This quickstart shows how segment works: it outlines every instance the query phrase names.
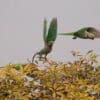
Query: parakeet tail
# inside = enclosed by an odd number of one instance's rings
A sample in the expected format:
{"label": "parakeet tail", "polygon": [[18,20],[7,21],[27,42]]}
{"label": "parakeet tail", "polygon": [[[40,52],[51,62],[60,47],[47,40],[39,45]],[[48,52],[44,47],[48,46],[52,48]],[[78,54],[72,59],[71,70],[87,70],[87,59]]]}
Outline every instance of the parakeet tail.
{"label": "parakeet tail", "polygon": [[73,35],[74,35],[74,32],[69,32],[71,33],[58,33],[58,35],[70,35],[68,36]]}

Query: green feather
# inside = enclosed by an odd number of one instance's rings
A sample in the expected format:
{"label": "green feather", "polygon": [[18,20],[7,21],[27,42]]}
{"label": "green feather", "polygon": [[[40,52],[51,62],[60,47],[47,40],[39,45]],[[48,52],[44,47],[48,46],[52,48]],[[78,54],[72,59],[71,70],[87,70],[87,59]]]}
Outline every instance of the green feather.
{"label": "green feather", "polygon": [[46,41],[47,35],[47,21],[48,20],[44,19],[44,23],[43,27],[44,25],[43,30],[43,37],[44,41]]}
{"label": "green feather", "polygon": [[74,32],[69,32],[71,33],[58,33],[58,35],[70,35],[68,36],[73,35],[74,35]]}
{"label": "green feather", "polygon": [[54,41],[55,41],[55,40],[57,36],[57,18],[53,18],[51,22],[48,30],[48,34],[46,40],[47,42]]}
{"label": "green feather", "polygon": [[74,32],[66,33],[60,33],[57,35],[70,35],[68,36],[72,35],[80,37],[83,36],[84,32],[85,34],[86,28],[82,28]]}
{"label": "green feather", "polygon": [[74,33],[75,36],[79,36],[79,37],[83,36],[86,30],[87,29],[83,28],[81,29],[80,29]]}

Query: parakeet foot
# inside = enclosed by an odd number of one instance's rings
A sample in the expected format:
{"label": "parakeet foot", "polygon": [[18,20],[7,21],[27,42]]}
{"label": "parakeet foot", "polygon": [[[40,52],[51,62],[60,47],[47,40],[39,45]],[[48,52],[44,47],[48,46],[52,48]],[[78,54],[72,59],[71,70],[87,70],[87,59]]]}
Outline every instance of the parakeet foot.
{"label": "parakeet foot", "polygon": [[75,36],[71,39],[77,39],[77,37]]}
{"label": "parakeet foot", "polygon": [[33,63],[35,58],[38,53],[37,53],[33,55],[32,59],[32,63]]}

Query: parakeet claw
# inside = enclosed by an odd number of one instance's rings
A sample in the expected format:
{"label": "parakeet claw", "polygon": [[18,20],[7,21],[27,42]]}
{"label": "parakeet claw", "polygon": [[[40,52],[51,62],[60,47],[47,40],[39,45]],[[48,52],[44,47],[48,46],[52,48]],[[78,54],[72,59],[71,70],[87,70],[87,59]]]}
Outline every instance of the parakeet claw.
{"label": "parakeet claw", "polygon": [[75,36],[71,39],[77,39],[77,37]]}
{"label": "parakeet claw", "polygon": [[32,59],[32,63],[33,63],[35,58],[38,54],[39,53],[37,53],[33,55]]}
{"label": "parakeet claw", "polygon": [[41,61],[42,60],[42,56],[39,56],[39,60]]}

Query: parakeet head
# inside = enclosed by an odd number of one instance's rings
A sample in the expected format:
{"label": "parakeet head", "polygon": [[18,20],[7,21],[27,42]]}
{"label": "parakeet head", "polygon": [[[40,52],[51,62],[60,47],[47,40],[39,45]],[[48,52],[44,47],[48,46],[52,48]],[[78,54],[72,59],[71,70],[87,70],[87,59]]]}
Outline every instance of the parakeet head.
{"label": "parakeet head", "polygon": [[89,33],[88,36],[89,39],[94,39],[95,38],[95,34],[91,33]]}

